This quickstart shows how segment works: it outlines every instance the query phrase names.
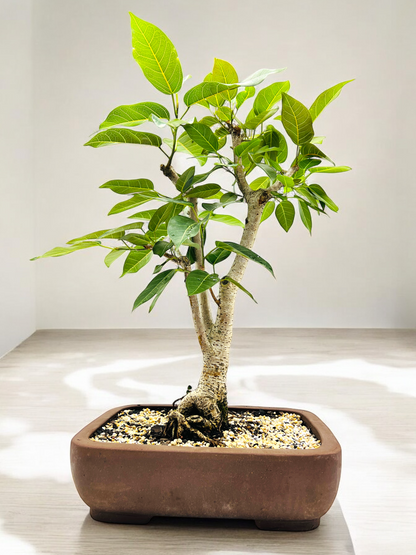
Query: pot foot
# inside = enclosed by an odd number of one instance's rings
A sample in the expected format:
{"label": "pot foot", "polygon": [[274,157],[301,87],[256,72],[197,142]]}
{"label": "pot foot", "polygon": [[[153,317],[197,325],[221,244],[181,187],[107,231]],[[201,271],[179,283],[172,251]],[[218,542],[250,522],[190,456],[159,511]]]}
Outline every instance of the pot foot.
{"label": "pot foot", "polygon": [[262,530],[277,531],[307,531],[315,529],[319,526],[320,522],[319,517],[318,519],[306,520],[255,520],[256,527]]}
{"label": "pot foot", "polygon": [[93,519],[97,521],[110,523],[129,524],[146,524],[150,521],[152,517],[147,515],[141,515],[125,513],[116,513],[97,510],[90,508],[90,514]]}

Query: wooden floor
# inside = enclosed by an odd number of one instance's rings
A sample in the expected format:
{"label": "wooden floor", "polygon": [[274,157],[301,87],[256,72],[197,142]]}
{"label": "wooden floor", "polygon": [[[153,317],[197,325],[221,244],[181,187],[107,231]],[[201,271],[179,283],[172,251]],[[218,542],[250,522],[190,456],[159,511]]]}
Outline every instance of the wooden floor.
{"label": "wooden floor", "polygon": [[312,410],[326,422],[338,438],[343,448],[343,475],[338,499],[317,530],[296,534],[259,531],[251,521],[155,519],[147,526],[106,525],[92,520],[72,483],[69,466],[69,443],[71,436],[88,422],[109,408],[126,403],[169,402],[184,394],[187,384],[196,385],[200,368],[200,357],[192,332],[187,330],[39,331],[0,361],[0,553],[6,555],[110,555],[187,553],[191,554],[260,553],[336,555],[355,553],[359,555],[416,554],[416,425],[416,332],[372,330],[259,330],[236,330],[229,379],[229,403],[292,407]]}

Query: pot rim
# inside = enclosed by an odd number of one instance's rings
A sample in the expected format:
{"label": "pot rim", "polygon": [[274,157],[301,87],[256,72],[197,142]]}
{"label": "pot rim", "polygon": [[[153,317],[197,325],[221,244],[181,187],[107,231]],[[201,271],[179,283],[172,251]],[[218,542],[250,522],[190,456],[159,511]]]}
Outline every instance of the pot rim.
{"label": "pot rim", "polygon": [[164,403],[150,404],[128,404],[111,409],[102,414],[84,427],[73,437],[71,443],[78,447],[91,449],[127,451],[148,452],[191,453],[195,453],[195,457],[202,453],[208,453],[214,456],[230,456],[241,455],[245,453],[254,456],[292,457],[319,456],[333,455],[341,452],[341,447],[336,438],[326,424],[310,411],[283,407],[267,407],[236,405],[229,405],[230,410],[259,410],[294,413],[300,415],[304,423],[321,442],[321,447],[314,449],[269,449],[239,448],[233,447],[229,448],[195,447],[118,443],[93,441],[89,438],[95,431],[122,410],[137,408],[164,409],[170,409],[173,405]]}

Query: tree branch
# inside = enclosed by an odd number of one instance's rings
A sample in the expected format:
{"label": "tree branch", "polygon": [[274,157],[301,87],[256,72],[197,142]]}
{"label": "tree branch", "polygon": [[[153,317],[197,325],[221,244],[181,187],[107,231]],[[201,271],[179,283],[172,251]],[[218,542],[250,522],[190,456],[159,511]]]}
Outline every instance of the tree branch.
{"label": "tree branch", "polygon": [[[235,170],[235,175],[237,180],[237,184],[240,190],[247,202],[252,192],[253,192],[247,182],[245,175],[244,169],[241,162],[241,158],[237,156],[234,151],[234,163],[238,164]],[[241,133],[237,127],[237,129],[234,127],[231,134],[232,140],[233,149],[235,150],[236,147],[241,144],[242,140]]]}

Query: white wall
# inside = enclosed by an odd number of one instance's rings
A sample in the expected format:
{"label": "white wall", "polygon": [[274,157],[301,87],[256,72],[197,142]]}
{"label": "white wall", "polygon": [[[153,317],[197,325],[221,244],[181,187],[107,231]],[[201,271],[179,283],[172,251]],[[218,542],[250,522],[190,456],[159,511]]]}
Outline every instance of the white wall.
{"label": "white wall", "polygon": [[[251,263],[244,284],[258,298],[259,306],[240,294],[236,316],[236,326],[331,327],[415,327],[416,307],[413,292],[416,273],[414,207],[416,196],[409,165],[412,158],[413,130],[410,120],[412,107],[410,80],[414,63],[410,52],[414,4],[405,0],[335,2],[331,0],[301,1],[264,0],[259,3],[217,0],[206,3],[183,0],[144,2],[130,0],[72,0],[68,2],[38,0],[35,5],[35,100],[37,213],[37,254],[82,234],[125,222],[124,217],[105,215],[121,197],[97,188],[108,179],[148,177],[158,183],[165,183],[158,168],[163,159],[158,150],[149,147],[119,146],[94,150],[81,146],[114,106],[152,99],[169,105],[169,99],[152,88],[132,58],[128,10],[160,26],[176,45],[185,72],[194,75],[188,86],[198,84],[211,67],[215,56],[231,61],[243,78],[261,67],[289,67],[279,78],[292,80],[292,94],[309,106],[321,91],[343,80],[357,78],[316,121],[316,134],[327,136],[323,149],[339,164],[351,165],[354,171],[319,179],[341,208],[338,216],[315,218],[312,238],[298,220],[287,236],[272,218],[262,227],[255,250],[271,262],[277,275],[277,283],[261,268]],[[131,303],[149,280],[152,267],[119,280],[120,263],[108,270],[104,265],[102,252],[92,249],[65,258],[37,261],[38,328],[188,327],[192,325],[180,278],[165,293],[150,316],[144,307],[131,314]],[[235,229],[221,226],[223,240],[237,238]]]}
{"label": "white wall", "polygon": [[4,0],[0,5],[0,69],[1,73],[0,102],[0,119],[1,123],[0,142],[0,257],[0,356],[9,351],[35,331],[35,267],[29,260],[34,251],[34,197],[32,173],[32,62],[31,49],[32,27],[32,0]]}

